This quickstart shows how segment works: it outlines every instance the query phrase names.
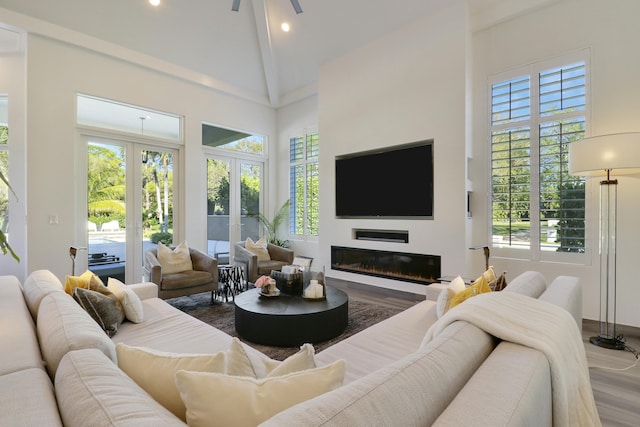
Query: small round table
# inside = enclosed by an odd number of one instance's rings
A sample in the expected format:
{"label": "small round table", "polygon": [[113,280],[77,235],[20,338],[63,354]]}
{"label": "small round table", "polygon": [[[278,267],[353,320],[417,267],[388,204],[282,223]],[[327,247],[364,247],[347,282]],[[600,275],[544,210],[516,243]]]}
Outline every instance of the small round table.
{"label": "small round table", "polygon": [[260,289],[255,288],[242,293],[235,298],[235,329],[242,338],[257,344],[285,347],[292,347],[299,346],[305,343],[316,343],[336,337],[344,331],[348,322],[348,295],[340,290],[326,286],[326,299],[316,300],[311,300],[283,293],[276,297],[269,297],[260,295]]}

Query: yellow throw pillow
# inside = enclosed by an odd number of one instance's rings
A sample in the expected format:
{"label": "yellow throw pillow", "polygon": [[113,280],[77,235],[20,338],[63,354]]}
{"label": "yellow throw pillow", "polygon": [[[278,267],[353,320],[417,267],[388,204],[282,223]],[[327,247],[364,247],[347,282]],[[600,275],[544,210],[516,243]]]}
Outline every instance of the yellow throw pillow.
{"label": "yellow throw pillow", "polygon": [[178,371],[176,375],[176,384],[187,410],[186,415],[187,423],[190,427],[211,426],[214,419],[216,425],[240,427],[247,426],[255,426],[290,407],[340,387],[343,382],[345,370],[345,360],[339,360],[329,365],[276,377],[261,379],[231,376],[217,373]]}
{"label": "yellow throw pillow", "polygon": [[483,275],[478,278],[472,285],[463,291],[456,294],[451,300],[449,307],[451,309],[456,306],[468,299],[474,296],[478,295],[482,293],[491,292],[487,279]]}
{"label": "yellow throw pillow", "polygon": [[267,249],[267,242],[264,237],[255,242],[248,236],[245,242],[245,248],[251,252],[257,255],[257,261],[268,261],[271,259],[269,253]]}
{"label": "yellow throw pillow", "polygon": [[94,273],[89,270],[87,270],[79,276],[71,276],[67,275],[66,277],[64,289],[67,294],[73,295],[75,288],[79,287],[87,289],[91,280],[94,275]]}
{"label": "yellow throw pillow", "polygon": [[157,248],[158,257],[157,258],[161,266],[161,270],[162,274],[172,274],[190,270],[193,270],[192,262],[188,246],[186,241],[183,241],[173,250],[159,242]]}

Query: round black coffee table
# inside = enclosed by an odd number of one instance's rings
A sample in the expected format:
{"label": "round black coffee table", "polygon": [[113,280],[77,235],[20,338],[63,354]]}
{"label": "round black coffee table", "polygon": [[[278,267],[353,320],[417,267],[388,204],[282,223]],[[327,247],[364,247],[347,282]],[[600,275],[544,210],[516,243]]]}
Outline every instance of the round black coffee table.
{"label": "round black coffee table", "polygon": [[235,298],[235,329],[241,337],[254,343],[273,346],[290,347],[299,346],[305,343],[316,343],[336,337],[344,331],[348,322],[348,296],[343,291],[327,286],[326,290],[327,298],[322,300],[310,300],[282,293],[276,297],[268,297],[260,295],[260,289],[254,288],[242,293]]}

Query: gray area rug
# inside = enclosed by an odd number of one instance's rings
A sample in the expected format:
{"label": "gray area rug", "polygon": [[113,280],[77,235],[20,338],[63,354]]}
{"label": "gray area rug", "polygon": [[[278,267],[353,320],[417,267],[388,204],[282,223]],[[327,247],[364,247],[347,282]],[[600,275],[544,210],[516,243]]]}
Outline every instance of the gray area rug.
{"label": "gray area rug", "polygon": [[[225,302],[216,301],[211,304],[211,295],[209,292],[166,300],[169,304],[190,315],[232,336],[237,337],[234,322],[234,305],[233,301]],[[396,308],[382,307],[373,304],[350,300],[348,309],[349,317],[347,328],[341,335],[333,339],[317,343],[313,343],[316,353],[366,328],[402,311]],[[273,347],[256,344],[243,340],[247,344],[259,350],[269,357],[278,360],[282,360],[298,351],[299,347]]]}

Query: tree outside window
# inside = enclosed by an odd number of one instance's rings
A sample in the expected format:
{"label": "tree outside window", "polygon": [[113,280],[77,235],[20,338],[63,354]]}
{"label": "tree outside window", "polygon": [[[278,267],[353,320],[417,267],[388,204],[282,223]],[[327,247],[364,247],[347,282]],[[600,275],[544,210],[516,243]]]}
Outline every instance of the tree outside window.
{"label": "tree outside window", "polygon": [[318,165],[319,143],[318,133],[308,133],[304,135],[290,138],[290,234],[297,235],[317,236],[319,219],[319,169]]}

